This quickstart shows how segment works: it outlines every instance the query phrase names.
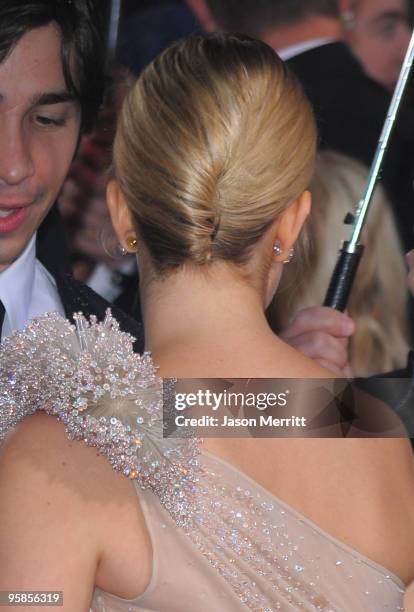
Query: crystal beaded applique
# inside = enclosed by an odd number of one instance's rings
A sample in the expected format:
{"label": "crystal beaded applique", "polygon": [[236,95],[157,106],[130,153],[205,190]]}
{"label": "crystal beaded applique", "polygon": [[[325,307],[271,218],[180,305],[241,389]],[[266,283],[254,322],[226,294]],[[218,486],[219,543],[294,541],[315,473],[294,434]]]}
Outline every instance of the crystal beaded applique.
{"label": "crystal beaded applique", "polygon": [[117,322],[108,311],[105,320],[100,324],[93,315],[88,322],[82,314],[75,316],[76,327],[55,313],[36,318],[24,331],[15,333],[0,346],[0,443],[9,430],[26,416],[40,410],[58,417],[64,424],[69,437],[97,448],[109,461],[114,469],[139,482],[141,488],[153,490],[178,523],[184,525],[190,510],[183,499],[182,490],[192,486],[199,448],[198,440],[162,439],[163,393],[162,384],[148,352],[140,356],[133,352],[133,337],[120,331]]}

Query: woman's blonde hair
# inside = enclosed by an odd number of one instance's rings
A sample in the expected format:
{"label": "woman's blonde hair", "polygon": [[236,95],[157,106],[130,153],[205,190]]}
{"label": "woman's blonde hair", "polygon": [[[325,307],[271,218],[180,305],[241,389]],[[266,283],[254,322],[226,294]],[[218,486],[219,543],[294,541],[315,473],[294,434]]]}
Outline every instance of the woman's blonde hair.
{"label": "woman's blonde hair", "polygon": [[[350,342],[350,363],[355,375],[366,376],[402,367],[406,363],[408,328],[406,273],[401,244],[397,232],[395,222],[383,189],[378,188],[374,197],[361,240],[366,246],[354,284],[347,311],[356,323],[356,331]],[[336,263],[341,239],[349,238],[350,228],[343,223],[347,213],[352,213],[361,197],[367,182],[368,171],[360,163],[338,153],[326,151],[318,155],[315,176],[311,187],[313,202],[308,228],[310,243],[309,259],[304,270],[300,262],[286,266],[278,292],[269,310],[269,316],[273,328],[277,331],[285,327],[297,311],[303,308],[322,304]]]}
{"label": "woman's blonde hair", "polygon": [[244,264],[253,245],[258,241],[280,212],[299,196],[308,186],[313,172],[316,136],[315,123],[310,105],[296,79],[271,48],[261,42],[235,35],[216,35],[209,37],[193,37],[173,45],[147,67],[126,99],[120,116],[114,148],[114,164],[115,174],[135,220],[138,232],[148,249],[157,273],[189,263],[202,265],[218,259]]}

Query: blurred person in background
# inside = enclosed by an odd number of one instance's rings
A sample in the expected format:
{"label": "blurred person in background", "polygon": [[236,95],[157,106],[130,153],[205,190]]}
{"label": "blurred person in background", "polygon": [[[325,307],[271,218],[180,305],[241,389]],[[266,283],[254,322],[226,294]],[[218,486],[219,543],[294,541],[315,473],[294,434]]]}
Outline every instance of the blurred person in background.
{"label": "blurred person in background", "polygon": [[[362,238],[366,248],[356,278],[347,309],[347,313],[355,322],[355,331],[351,338],[348,352],[344,342],[342,354],[338,352],[336,363],[326,363],[322,357],[319,362],[342,375],[348,362],[355,377],[368,376],[404,367],[409,349],[408,338],[409,325],[407,307],[406,269],[394,220],[384,192],[380,187],[375,195]],[[346,215],[353,212],[367,182],[367,170],[357,162],[338,153],[324,151],[319,153],[315,174],[311,187],[313,205],[308,224],[310,251],[305,264],[297,259],[285,268],[277,296],[268,311],[269,320],[276,333],[288,329],[283,335],[286,340],[289,336],[289,326],[299,310],[323,303],[337,258],[338,247],[342,240],[349,238],[350,228],[343,223]],[[324,351],[328,351],[331,340],[323,337]]]}
{"label": "blurred person in background", "polygon": [[344,39],[362,64],[367,74],[391,92],[394,90],[411,36],[409,7],[407,0],[341,0],[342,16],[344,23]]}
{"label": "blurred person in background", "polygon": [[118,58],[121,64],[125,66],[137,75],[160,53],[175,41],[197,32],[211,32],[215,30],[215,24],[205,0],[184,0],[180,2],[165,2],[144,8],[128,14],[121,22],[118,50]]}

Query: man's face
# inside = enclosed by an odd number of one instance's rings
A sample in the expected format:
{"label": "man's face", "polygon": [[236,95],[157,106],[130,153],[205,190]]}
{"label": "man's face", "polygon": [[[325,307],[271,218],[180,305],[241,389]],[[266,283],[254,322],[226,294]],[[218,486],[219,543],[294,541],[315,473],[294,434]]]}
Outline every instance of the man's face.
{"label": "man's face", "polygon": [[406,0],[356,0],[354,4],[355,23],[347,35],[347,41],[364,66],[365,70],[372,78],[391,90],[395,87],[404,57],[409,43],[410,35]]}
{"label": "man's face", "polygon": [[75,152],[80,126],[80,111],[78,103],[70,96],[65,82],[61,60],[61,40],[57,29],[52,24],[28,32],[20,40],[11,53],[0,65],[0,272],[6,269],[21,254],[46,215],[60,191]]}

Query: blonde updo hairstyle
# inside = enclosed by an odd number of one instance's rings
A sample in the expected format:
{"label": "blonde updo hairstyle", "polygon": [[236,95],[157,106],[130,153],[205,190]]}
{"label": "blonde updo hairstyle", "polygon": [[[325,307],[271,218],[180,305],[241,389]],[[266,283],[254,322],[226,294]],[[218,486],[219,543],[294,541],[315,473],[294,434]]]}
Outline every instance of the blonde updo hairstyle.
{"label": "blonde updo hairstyle", "polygon": [[313,172],[316,138],[316,129],[311,107],[296,79],[272,49],[264,43],[236,35],[216,35],[209,37],[192,37],[173,45],[146,68],[125,100],[119,120],[114,149],[115,174],[135,221],[139,237],[145,242],[157,274],[190,263],[201,266],[219,260],[245,264],[252,248],[279,214],[307,188]]}

